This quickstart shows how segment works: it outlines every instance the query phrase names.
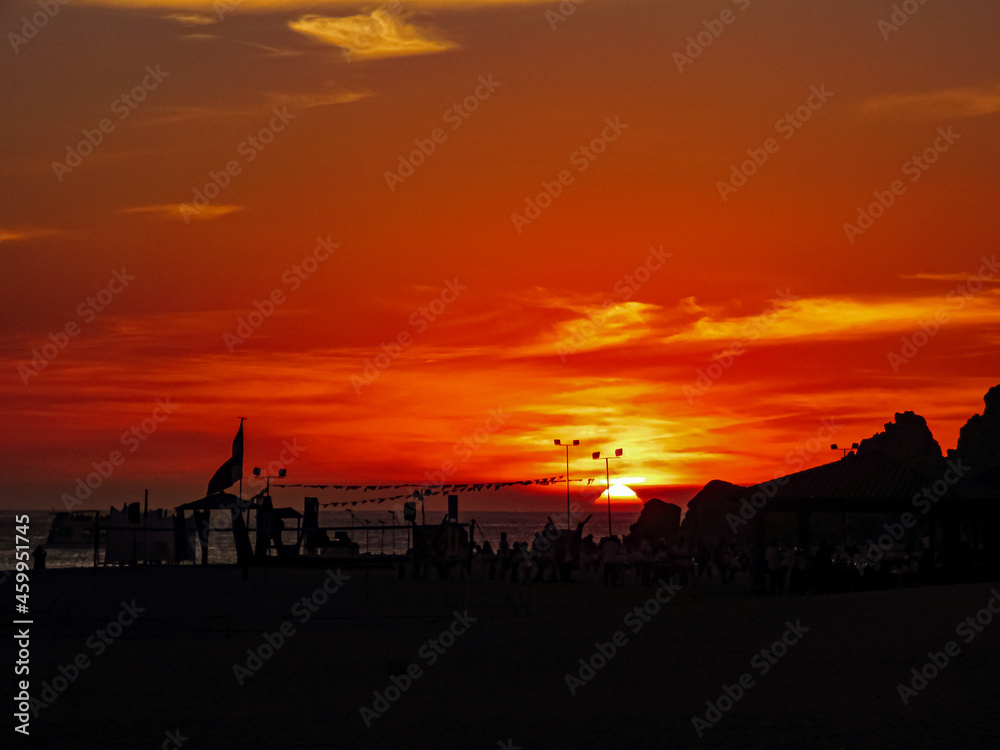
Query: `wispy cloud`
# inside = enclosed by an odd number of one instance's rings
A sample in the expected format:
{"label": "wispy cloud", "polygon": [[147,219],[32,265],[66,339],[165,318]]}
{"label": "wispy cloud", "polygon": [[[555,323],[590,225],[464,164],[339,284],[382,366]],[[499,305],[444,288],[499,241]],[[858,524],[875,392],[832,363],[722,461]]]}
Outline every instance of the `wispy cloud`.
{"label": "wispy cloud", "polygon": [[432,32],[407,23],[403,19],[379,8],[368,15],[361,14],[345,17],[331,17],[316,15],[307,15],[288,23],[291,29],[341,48],[353,58],[368,59],[426,54],[441,52],[458,47],[453,42],[435,37]]}
{"label": "wispy cloud", "polygon": [[158,219],[188,221],[192,219],[200,221],[210,220],[243,210],[246,206],[234,205],[209,205],[201,207],[197,212],[182,212],[181,204],[154,204],[123,209],[121,213],[132,214],[145,214]]}
{"label": "wispy cloud", "polygon": [[[914,274],[901,274],[899,278],[910,280],[924,280],[935,281],[958,282],[967,281],[976,277],[975,275],[967,272],[941,273],[935,273],[919,272]],[[980,277],[980,280],[986,283],[1000,283],[1000,279],[987,279]]]}
{"label": "wispy cloud", "polygon": [[[266,12],[278,10],[301,10],[314,9],[318,6],[348,8],[355,8],[360,4],[355,0],[322,0],[318,2],[307,0],[226,0],[228,7],[235,11],[244,12]],[[218,0],[78,0],[81,4],[131,8],[151,8],[174,9],[185,11],[201,11],[207,13],[216,13],[219,6]],[[405,5],[409,7],[438,8],[467,8],[504,5],[536,5],[551,4],[551,0],[406,0]]]}
{"label": "wispy cloud", "polygon": [[29,240],[44,236],[58,234],[59,230],[49,229],[28,228],[22,229],[9,229],[0,227],[0,243]]}
{"label": "wispy cloud", "polygon": [[269,95],[273,103],[277,106],[285,105],[297,109],[319,107],[350,103],[372,96],[372,92],[368,91],[353,92],[349,91],[341,92],[317,93],[283,94],[273,93]]}
{"label": "wispy cloud", "polygon": [[879,114],[889,112],[899,112],[916,118],[938,120],[966,118],[1000,111],[1000,85],[993,86],[956,88],[914,93],[892,93],[870,99],[862,103],[862,110],[869,113]]}
{"label": "wispy cloud", "polygon": [[186,25],[209,25],[217,22],[218,18],[204,14],[194,13],[175,13],[164,16],[164,18],[172,21]]}

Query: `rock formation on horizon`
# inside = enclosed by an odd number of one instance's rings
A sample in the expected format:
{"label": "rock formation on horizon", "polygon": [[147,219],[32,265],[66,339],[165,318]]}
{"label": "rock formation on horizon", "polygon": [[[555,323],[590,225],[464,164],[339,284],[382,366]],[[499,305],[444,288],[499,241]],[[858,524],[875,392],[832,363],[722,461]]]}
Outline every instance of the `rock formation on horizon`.
{"label": "rock formation on horizon", "polygon": [[747,488],[721,480],[711,480],[689,501],[687,511],[680,530],[696,538],[712,536],[721,538],[732,534],[732,530],[726,518],[727,514],[738,512],[741,498],[745,496]]}
{"label": "rock formation on horizon", "polygon": [[857,453],[863,455],[877,452],[902,462],[910,464],[937,465],[944,459],[939,443],[934,438],[928,426],[925,418],[910,411],[894,414],[894,421],[884,424],[885,430],[861,441]]}
{"label": "rock formation on horizon", "polygon": [[637,545],[643,540],[647,540],[654,545],[660,537],[668,541],[676,534],[680,525],[681,508],[677,504],[669,503],[654,497],[645,503],[636,522],[629,527],[629,533],[625,541],[627,545]]}
{"label": "rock formation on horizon", "polygon": [[984,397],[985,407],[982,414],[975,414],[967,420],[966,424],[961,428],[956,448],[948,451],[949,458],[960,458],[974,468],[985,469],[1000,464],[1000,384],[990,388]]}

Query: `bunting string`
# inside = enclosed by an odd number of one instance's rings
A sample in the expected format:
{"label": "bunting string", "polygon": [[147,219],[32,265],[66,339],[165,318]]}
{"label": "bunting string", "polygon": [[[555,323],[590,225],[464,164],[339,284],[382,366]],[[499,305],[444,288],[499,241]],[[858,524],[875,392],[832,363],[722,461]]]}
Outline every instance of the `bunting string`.
{"label": "bunting string", "polygon": [[[389,489],[420,488],[406,493],[353,500],[322,503],[322,507],[356,506],[360,504],[378,504],[390,501],[412,498],[421,490],[421,496],[440,495],[448,493],[469,492],[480,492],[491,489],[495,491],[505,487],[520,486],[546,486],[563,482],[565,474],[524,480],[477,483],[430,485],[424,484],[406,483],[391,485],[351,485],[329,484],[272,484],[271,488],[299,488],[326,489],[369,492],[375,492]],[[582,482],[584,479],[571,479],[570,482]]]}

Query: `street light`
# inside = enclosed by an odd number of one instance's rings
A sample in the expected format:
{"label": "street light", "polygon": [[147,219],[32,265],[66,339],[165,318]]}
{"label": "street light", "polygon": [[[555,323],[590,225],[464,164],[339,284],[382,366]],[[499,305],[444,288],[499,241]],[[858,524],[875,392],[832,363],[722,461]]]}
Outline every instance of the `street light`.
{"label": "street light", "polygon": [[570,527],[570,494],[569,481],[570,483],[568,452],[570,446],[579,446],[579,440],[574,440],[570,443],[562,443],[559,439],[554,439],[554,445],[566,448],[566,479],[567,501],[567,534]]}
{"label": "street light", "polygon": [[[623,450],[620,448],[615,450],[615,454],[613,457],[609,456],[604,457],[606,464],[606,476],[608,500],[608,508],[609,538],[612,534],[612,523],[611,519],[610,494],[609,461],[613,458],[620,458],[623,454]],[[601,458],[599,450],[598,452],[592,452],[592,458],[598,460]]]}
{"label": "street light", "polygon": [[[283,468],[278,470],[278,475],[263,475],[267,480],[266,491],[265,495],[269,496],[269,482],[270,478],[284,478],[286,475],[286,469]],[[259,467],[254,467],[253,474],[258,477],[262,476],[262,469]]]}
{"label": "street light", "polygon": [[392,518],[394,523],[392,529],[391,554],[393,557],[395,554],[395,528],[399,523],[398,519],[395,512],[391,510],[387,511]]}
{"label": "street light", "polygon": [[842,451],[842,457],[845,457],[847,453],[851,450],[855,450],[859,449],[859,443],[855,442],[851,444],[851,448],[840,448],[837,444],[833,444],[830,446],[831,450],[838,450]]}

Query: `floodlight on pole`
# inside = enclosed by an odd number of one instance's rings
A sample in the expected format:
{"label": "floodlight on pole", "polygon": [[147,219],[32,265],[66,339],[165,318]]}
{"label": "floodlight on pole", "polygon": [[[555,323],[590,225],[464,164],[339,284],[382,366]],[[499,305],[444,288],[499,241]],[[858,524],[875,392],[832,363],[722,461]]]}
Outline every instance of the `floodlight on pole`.
{"label": "floodlight on pole", "polygon": [[853,442],[850,448],[841,448],[836,444],[831,444],[831,450],[838,450],[842,451],[842,457],[845,457],[849,451],[859,449],[859,445],[857,442]]}
{"label": "floodlight on pole", "polygon": [[[610,492],[609,461],[613,458],[619,458],[623,456],[623,449],[617,448],[614,456],[608,456],[604,457],[606,464],[606,471],[608,516],[609,531],[608,536],[612,536],[611,504],[610,503],[611,497]],[[596,460],[602,459],[599,451],[592,453],[592,458]]]}
{"label": "floodlight on pole", "polygon": [[553,443],[557,446],[564,447],[566,450],[566,473],[565,477],[566,481],[567,499],[567,532],[570,527],[570,490],[569,485],[570,481],[569,470],[569,464],[568,455],[569,447],[574,446],[579,446],[579,440],[572,440],[571,442],[563,443],[559,439],[555,439]]}
{"label": "floodlight on pole", "polygon": [[[286,469],[283,468],[278,470],[278,475],[263,475],[267,481],[265,494],[269,497],[269,482],[270,478],[285,478],[286,474]],[[262,476],[262,469],[259,467],[254,467],[253,474],[258,477]]]}

